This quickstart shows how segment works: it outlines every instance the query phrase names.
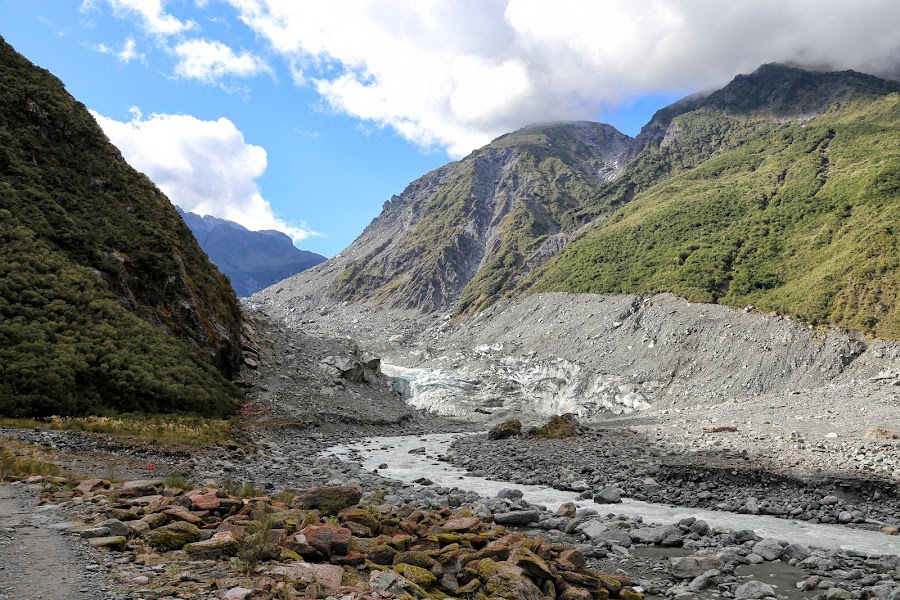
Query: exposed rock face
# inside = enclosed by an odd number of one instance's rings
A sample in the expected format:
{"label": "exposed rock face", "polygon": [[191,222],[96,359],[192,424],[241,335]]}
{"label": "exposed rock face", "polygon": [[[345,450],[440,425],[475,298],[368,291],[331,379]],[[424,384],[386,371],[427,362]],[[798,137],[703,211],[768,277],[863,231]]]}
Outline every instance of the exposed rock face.
{"label": "exposed rock face", "polygon": [[251,231],[237,223],[209,216],[202,216],[177,208],[180,214],[211,261],[228,277],[238,296],[244,297],[304,270],[324,262],[326,258],[318,254],[298,249],[287,235],[275,230]]}
{"label": "exposed rock face", "polygon": [[[327,298],[429,312],[453,309],[462,297],[462,311],[484,305],[492,296],[512,290],[516,284],[558,251],[564,245],[550,240],[563,231],[562,216],[565,211],[577,208],[591,197],[596,186],[614,177],[622,168],[631,139],[606,124],[581,122],[531,126],[500,138],[462,160],[436,170],[410,184],[403,193],[386,202],[382,212],[349,248],[299,280],[295,277],[280,286],[292,293],[308,293]],[[297,285],[303,280],[316,281],[315,289]]]}

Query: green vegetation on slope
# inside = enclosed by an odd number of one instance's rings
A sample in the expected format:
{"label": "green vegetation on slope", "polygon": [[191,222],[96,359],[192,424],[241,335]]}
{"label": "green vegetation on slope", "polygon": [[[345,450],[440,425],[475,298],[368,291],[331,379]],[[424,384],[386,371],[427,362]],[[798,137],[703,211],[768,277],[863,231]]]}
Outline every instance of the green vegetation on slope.
{"label": "green vegetation on slope", "polygon": [[[896,301],[900,283],[900,254],[897,241],[900,213],[900,95],[894,94],[876,99],[842,102],[807,122],[756,122],[751,133],[733,138],[706,161],[676,166],[668,164],[657,181],[636,190],[632,200],[597,228],[569,245],[543,272],[532,289],[603,293],[647,293],[670,291],[695,301],[717,302],[733,306],[752,304],[762,310],[782,312],[812,324],[836,324],[885,338],[900,339],[900,307]],[[674,118],[685,138],[703,138],[695,122],[701,111]],[[651,148],[645,156],[666,155],[665,149]]]}
{"label": "green vegetation on slope", "polygon": [[130,169],[83,106],[67,95],[61,83],[46,71],[36,68],[0,39],[0,414],[14,417],[83,414],[124,411],[185,412],[222,416],[235,412],[240,394],[225,378],[236,369],[240,358],[240,313],[233,290],[207,259],[170,203],[146,177]]}

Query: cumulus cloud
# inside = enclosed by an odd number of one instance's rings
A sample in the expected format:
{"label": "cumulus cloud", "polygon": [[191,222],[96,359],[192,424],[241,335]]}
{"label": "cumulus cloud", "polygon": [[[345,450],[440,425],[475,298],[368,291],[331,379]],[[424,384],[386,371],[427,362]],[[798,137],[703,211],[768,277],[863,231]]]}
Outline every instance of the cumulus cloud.
{"label": "cumulus cloud", "polygon": [[287,0],[229,0],[244,23],[284,58],[297,85],[313,85],[333,109],[396,130],[400,135],[424,147],[446,147],[454,155],[463,154],[501,133],[534,121],[589,117],[645,92],[688,92],[723,84],[736,74],[751,71],[762,63],[791,61],[878,73],[892,72],[900,49],[900,4],[893,0],[759,0],[755,2],[723,2],[716,0],[618,2],[614,0],[479,0],[396,2],[381,0],[331,0],[322,3]]}
{"label": "cumulus cloud", "polygon": [[[191,20],[183,21],[166,12],[163,6],[163,0],[106,0],[116,15],[122,18],[136,16],[141,22],[142,28],[148,33],[164,36],[176,35],[197,28],[197,23]],[[82,4],[82,10],[90,8],[102,0],[84,0]]]}
{"label": "cumulus cloud", "polygon": [[278,219],[268,201],[262,197],[255,180],[267,169],[266,149],[245,142],[243,135],[230,120],[223,118],[213,121],[204,121],[189,115],[153,114],[145,119],[138,108],[132,108],[132,121],[122,122],[91,112],[107,135],[133,167],[145,173],[173,202],[187,211],[232,220],[252,230],[275,229],[286,233],[296,242],[317,234],[303,225],[292,225]]}
{"label": "cumulus cloud", "polygon": [[210,41],[202,39],[197,39],[183,42],[175,46],[174,52],[178,58],[178,62],[175,67],[176,75],[201,81],[205,83],[214,83],[226,76],[250,77],[263,72],[272,73],[271,68],[260,58],[249,52],[236,53],[228,46],[218,41]]}

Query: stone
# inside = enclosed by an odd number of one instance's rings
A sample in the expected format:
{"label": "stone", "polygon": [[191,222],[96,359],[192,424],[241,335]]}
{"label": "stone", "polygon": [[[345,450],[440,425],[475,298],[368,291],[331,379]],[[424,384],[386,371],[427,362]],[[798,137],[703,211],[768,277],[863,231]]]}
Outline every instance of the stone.
{"label": "stone", "polygon": [[779,559],[783,552],[783,548],[776,540],[768,539],[763,539],[756,543],[752,548],[752,552],[757,554],[767,561],[774,561]]}
{"label": "stone", "polygon": [[196,542],[200,540],[202,535],[200,529],[194,525],[183,521],[177,521],[147,532],[146,536],[150,544],[158,550],[164,551],[177,550],[182,548],[186,544]]}
{"label": "stone", "polygon": [[338,565],[303,563],[293,563],[288,565],[284,565],[273,568],[268,573],[307,584],[318,583],[327,594],[337,593],[341,586],[344,569]]}
{"label": "stone", "polygon": [[299,533],[306,538],[308,544],[322,555],[327,558],[333,555],[341,555],[349,553],[352,534],[348,529],[329,525],[310,525],[305,528]]}
{"label": "stone", "polygon": [[235,556],[239,549],[239,542],[228,532],[223,532],[220,534],[216,534],[211,539],[186,544],[183,549],[191,559],[196,560],[216,559],[227,557]]}
{"label": "stone", "polygon": [[887,526],[881,527],[879,531],[884,534],[889,535],[895,536],[900,535],[900,530],[898,527],[889,525]]}
{"label": "stone", "polygon": [[213,493],[202,494],[196,495],[191,498],[192,506],[193,510],[215,510],[219,508],[220,504],[220,499]]}
{"label": "stone", "polygon": [[106,537],[96,537],[88,539],[90,545],[95,548],[107,548],[113,550],[122,551],[126,549],[127,539],[125,536],[108,536]]}
{"label": "stone", "polygon": [[448,520],[442,527],[444,530],[455,532],[473,532],[479,530],[483,522],[478,517],[458,517]]}
{"label": "stone", "polygon": [[849,591],[835,586],[830,588],[826,591],[825,596],[826,600],[850,600],[853,598],[853,594]]}
{"label": "stone", "polygon": [[494,426],[489,432],[488,435],[488,440],[501,440],[521,435],[521,422],[518,420],[510,420]]}
{"label": "stone", "polygon": [[801,561],[811,556],[810,551],[805,546],[798,544],[790,544],[782,549],[781,560],[788,562],[792,560]]}
{"label": "stone", "polygon": [[608,486],[604,488],[597,494],[593,498],[594,502],[604,504],[621,503],[621,493],[619,489],[614,486]]}
{"label": "stone", "polygon": [[373,547],[369,551],[369,559],[376,564],[383,565],[389,565],[393,564],[394,557],[398,554],[397,550],[391,546],[386,544],[380,544]]}
{"label": "stone", "polygon": [[421,588],[394,571],[380,571],[374,570],[370,573],[369,584],[371,590],[380,594],[400,596],[409,595],[418,598],[425,598],[425,593]]}
{"label": "stone", "polygon": [[540,519],[540,512],[536,510],[527,510],[525,511],[514,511],[505,513],[495,514],[493,518],[495,523],[503,525],[508,525],[521,526],[536,522]]}
{"label": "stone", "polygon": [[721,571],[717,569],[714,569],[707,571],[693,579],[688,586],[689,590],[694,593],[699,593],[714,583],[715,579],[721,575]]}
{"label": "stone", "polygon": [[735,600],[756,600],[776,596],[775,590],[769,585],[759,581],[751,580],[737,587],[735,591]]}
{"label": "stone", "polygon": [[573,502],[567,502],[560,505],[555,514],[559,517],[573,518],[576,517],[577,507]]}
{"label": "stone", "polygon": [[111,535],[116,536],[130,536],[134,533],[134,529],[128,525],[117,519],[110,519],[97,524],[99,525],[96,526],[108,529]]}
{"label": "stone", "polygon": [[639,528],[630,531],[628,534],[632,542],[636,543],[651,544],[659,544],[665,539],[670,536],[675,535],[680,539],[681,537],[679,528],[670,525],[661,527]]}
{"label": "stone", "polygon": [[436,583],[437,577],[425,568],[418,566],[403,562],[393,565],[393,569],[403,577],[419,586],[427,589]]}
{"label": "stone", "polygon": [[84,494],[89,494],[101,489],[107,489],[111,486],[110,481],[101,479],[84,479],[75,488],[75,490]]}
{"label": "stone", "polygon": [[892,429],[882,425],[871,428],[865,432],[864,436],[866,439],[883,440],[900,440],[900,430]]}
{"label": "stone", "polygon": [[299,492],[292,503],[292,508],[303,508],[318,509],[327,514],[338,514],[341,510],[358,504],[362,497],[362,491],[360,486],[348,486],[313,487]]}
{"label": "stone", "polygon": [[737,432],[737,427],[732,423],[714,423],[701,426],[704,434],[716,433],[729,432]]}
{"label": "stone", "polygon": [[111,535],[111,531],[109,528],[101,526],[95,526],[80,530],[78,533],[84,539],[91,539],[96,538],[107,537]]}
{"label": "stone", "polygon": [[669,565],[672,575],[677,579],[685,580],[694,578],[714,569],[721,570],[724,564],[721,560],[714,556],[698,554],[685,557],[673,557],[669,559]]}
{"label": "stone", "polygon": [[507,499],[515,501],[522,499],[524,495],[523,491],[519,489],[513,488],[503,488],[496,494],[496,498]]}
{"label": "stone", "polygon": [[221,600],[245,600],[249,599],[253,592],[253,590],[238,586],[229,589],[220,596]]}

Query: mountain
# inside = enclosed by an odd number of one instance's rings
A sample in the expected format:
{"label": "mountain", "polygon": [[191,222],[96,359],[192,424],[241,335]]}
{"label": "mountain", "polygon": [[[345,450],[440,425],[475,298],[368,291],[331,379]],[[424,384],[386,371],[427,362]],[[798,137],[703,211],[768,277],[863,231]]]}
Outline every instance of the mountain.
{"label": "mountain", "polygon": [[508,296],[540,290],[621,294],[673,292],[691,300],[781,312],[813,325],[834,324],[890,339],[900,338],[900,317],[896,222],[900,208],[900,161],[896,146],[900,133],[900,84],[852,71],[817,72],[771,63],[737,78],[718,91],[691,96],[659,111],[634,140],[605,125],[583,122],[534,125],[502,137],[467,157],[424,176],[386,204],[382,212],[347,250],[319,267],[280,286],[282,305],[292,296],[423,312],[445,311],[461,316],[473,314]]}
{"label": "mountain", "polygon": [[535,125],[501,137],[463,159],[436,170],[410,184],[403,193],[387,202],[382,212],[350,247],[319,271],[335,300],[366,301],[389,307],[433,311],[456,309],[462,312],[478,310],[515,287],[567,242],[571,232],[565,215],[592,199],[598,185],[615,177],[622,168],[632,140],[608,125],[583,122]]}
{"label": "mountain", "polygon": [[251,231],[237,223],[223,219],[186,212],[177,207],[176,208],[209,258],[230,281],[237,295],[245,297],[295,274],[325,261],[326,257],[310,252],[297,249],[290,238],[282,232],[272,230]]}
{"label": "mountain", "polygon": [[237,299],[227,280],[211,264],[168,199],[145,176],[130,168],[82,104],[70,96],[57,78],[30,63],[0,38],[0,414],[11,416],[73,415],[110,412],[186,412],[223,416],[236,412],[241,395],[228,379],[237,370],[241,359],[241,317]]}

